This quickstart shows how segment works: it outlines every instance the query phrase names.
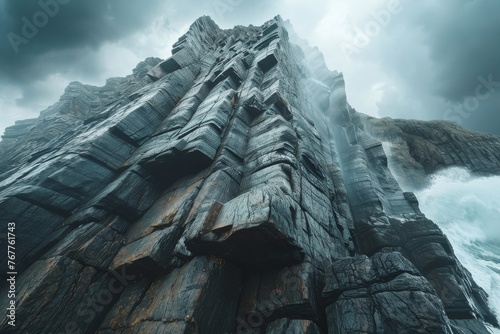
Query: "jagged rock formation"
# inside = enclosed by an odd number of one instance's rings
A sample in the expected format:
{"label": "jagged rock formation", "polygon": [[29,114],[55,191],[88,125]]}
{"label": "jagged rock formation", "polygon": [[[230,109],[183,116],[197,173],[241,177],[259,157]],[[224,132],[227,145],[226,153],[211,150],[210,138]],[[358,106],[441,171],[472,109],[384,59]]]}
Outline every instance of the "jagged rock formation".
{"label": "jagged rock formation", "polygon": [[149,58],[138,64],[131,75],[124,78],[109,78],[104,87],[96,87],[75,82],[70,83],[58,102],[40,113],[40,116],[36,119],[17,121],[15,125],[7,128],[0,143],[0,175],[12,169],[17,169],[19,165],[27,162],[34,152],[52,150],[55,145],[61,146],[65,143],[64,138],[70,138],[73,134],[72,130],[86,122],[90,122],[96,117],[104,117],[101,113],[103,109],[148,84],[148,80],[145,77],[147,72],[162,60],[158,58]]}
{"label": "jagged rock formation", "polygon": [[[172,57],[163,61],[149,59],[125,79],[114,79],[101,89],[72,83],[60,102],[26,126],[20,123],[7,131],[0,148],[4,152],[0,190],[0,215],[4,221],[16,221],[18,282],[16,328],[7,325],[5,316],[0,324],[1,333],[452,333],[487,333],[484,323],[499,326],[487,303],[487,297],[456,258],[449,243],[438,227],[421,213],[414,195],[403,192],[391,173],[381,141],[375,138],[376,126],[365,132],[366,125],[347,103],[342,74],[328,71],[319,52],[298,39],[279,16],[260,27],[239,27],[223,31],[208,17],[199,18],[173,47]],[[1,300],[0,308],[5,310],[7,301]],[[7,224],[2,223],[2,238]]]}
{"label": "jagged rock formation", "polygon": [[475,174],[484,175],[500,175],[500,138],[493,135],[469,131],[462,128],[457,123],[442,121],[434,121],[430,122],[384,118],[379,119],[356,113],[355,117],[357,126],[384,143],[391,169],[398,177],[403,186],[408,189],[416,189],[426,185],[429,180],[429,175],[448,167],[465,167]]}

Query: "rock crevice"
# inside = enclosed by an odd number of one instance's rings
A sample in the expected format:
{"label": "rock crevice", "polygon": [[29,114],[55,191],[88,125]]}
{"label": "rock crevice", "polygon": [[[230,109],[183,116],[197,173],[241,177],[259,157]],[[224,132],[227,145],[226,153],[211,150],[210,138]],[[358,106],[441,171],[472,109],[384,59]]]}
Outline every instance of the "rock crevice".
{"label": "rock crevice", "polygon": [[[425,175],[443,166],[460,164],[473,170],[498,173],[498,138],[472,134],[448,124],[372,119],[353,110],[347,102],[342,74],[328,69],[320,52],[296,36],[289,23],[277,17],[259,27],[239,27],[223,31],[209,17],[200,17],[174,45],[170,59],[149,58],[138,66],[130,77],[110,79],[102,89],[73,82],[58,103],[41,113],[39,119],[20,122],[7,130],[1,143],[0,215],[4,221],[16,221],[18,273],[17,327],[13,328],[0,320],[1,333],[276,333],[487,333],[485,324],[499,326],[487,303],[487,296],[458,261],[443,232],[419,210],[415,195],[403,191],[388,167],[400,166],[399,171]],[[386,154],[387,142],[405,152],[405,161]],[[477,150],[461,145],[467,136],[486,146]],[[449,135],[438,135],[443,128]]]}

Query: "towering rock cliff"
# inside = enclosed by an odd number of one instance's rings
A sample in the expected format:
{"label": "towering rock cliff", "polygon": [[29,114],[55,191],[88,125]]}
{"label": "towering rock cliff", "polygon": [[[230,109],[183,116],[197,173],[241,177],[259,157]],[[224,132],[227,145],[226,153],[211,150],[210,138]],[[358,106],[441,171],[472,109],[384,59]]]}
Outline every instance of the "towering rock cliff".
{"label": "towering rock cliff", "polygon": [[[487,296],[456,258],[445,234],[419,210],[414,194],[402,191],[390,170],[382,142],[394,148],[397,143],[407,159],[395,159],[396,154],[389,155],[392,166],[414,173],[431,174],[440,164],[434,153],[443,153],[441,166],[456,164],[473,168],[487,159],[487,172],[500,173],[498,137],[480,137],[448,124],[375,120],[354,111],[347,102],[342,74],[327,70],[320,52],[294,36],[288,24],[277,17],[263,25],[221,30],[209,17],[202,17],[174,44],[171,57],[165,60],[149,58],[138,66],[130,77],[113,79],[101,88],[72,83],[57,104],[41,113],[39,119],[20,122],[6,130],[1,146],[0,208],[2,245],[6,243],[7,222],[15,222],[17,278],[15,328],[4,315],[0,323],[1,333],[331,333],[487,333],[485,325],[499,326],[487,303]],[[471,149],[462,145],[470,135],[487,148]],[[9,301],[2,297],[0,309],[7,310]],[[448,136],[439,134],[451,127],[455,132]],[[6,257],[1,257],[1,268],[6,268]],[[0,293],[7,296],[8,285]]]}

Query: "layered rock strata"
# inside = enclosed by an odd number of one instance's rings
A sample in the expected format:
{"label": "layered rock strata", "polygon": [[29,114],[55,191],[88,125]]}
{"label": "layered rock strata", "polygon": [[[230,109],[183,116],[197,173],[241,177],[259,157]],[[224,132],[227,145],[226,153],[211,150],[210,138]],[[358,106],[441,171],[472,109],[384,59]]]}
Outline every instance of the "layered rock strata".
{"label": "layered rock strata", "polygon": [[[0,322],[1,333],[309,333],[487,333],[485,325],[499,326],[487,303],[487,296],[455,257],[451,245],[436,224],[424,217],[413,194],[402,191],[392,174],[382,144],[385,135],[375,121],[363,119],[347,103],[342,74],[327,69],[320,53],[295,37],[288,24],[277,17],[263,25],[222,30],[209,17],[201,17],[174,45],[170,59],[147,59],[127,78],[111,80],[103,89],[72,83],[60,101],[36,120],[20,123],[7,130],[0,147],[3,152],[0,197],[1,236],[6,236],[7,221],[16,222],[18,281],[16,327],[8,326],[6,316]],[[8,302],[2,299],[0,309],[5,310]],[[458,156],[472,154],[467,149]]]}
{"label": "layered rock strata", "polygon": [[356,125],[382,142],[387,153],[389,165],[403,187],[407,189],[419,189],[428,184],[433,173],[451,167],[458,167],[465,168],[477,175],[500,175],[500,140],[498,136],[465,130],[456,123],[444,121],[435,121],[431,122],[385,118],[379,119],[367,116],[360,113],[355,113],[354,117]]}

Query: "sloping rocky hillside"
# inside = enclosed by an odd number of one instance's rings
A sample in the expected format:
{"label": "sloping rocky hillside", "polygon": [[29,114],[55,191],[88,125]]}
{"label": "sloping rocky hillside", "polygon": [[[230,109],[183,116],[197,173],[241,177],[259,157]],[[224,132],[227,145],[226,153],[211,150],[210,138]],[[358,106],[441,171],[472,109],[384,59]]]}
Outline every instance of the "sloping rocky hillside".
{"label": "sloping rocky hillside", "polygon": [[[6,244],[7,222],[15,222],[16,248],[16,327],[9,326],[10,317],[2,316],[1,333],[187,333],[336,333],[487,333],[484,323],[499,326],[487,303],[487,296],[456,258],[450,244],[437,225],[424,217],[413,193],[403,192],[390,170],[382,142],[402,145],[406,155],[399,171],[428,174],[443,166],[460,164],[477,171],[500,172],[498,138],[472,134],[449,124],[371,119],[355,112],[347,102],[342,74],[326,69],[321,53],[295,37],[288,25],[279,16],[259,27],[240,27],[223,31],[209,17],[202,17],[174,44],[171,57],[165,60],[151,58],[140,64],[129,77],[112,79],[102,88],[72,83],[58,102],[34,120],[20,122],[7,130],[1,143],[0,209],[2,246]],[[0,307],[5,312],[11,301],[1,298]],[[5,297],[10,286],[3,285],[0,294]],[[6,257],[1,257],[1,267],[6,269]]]}

